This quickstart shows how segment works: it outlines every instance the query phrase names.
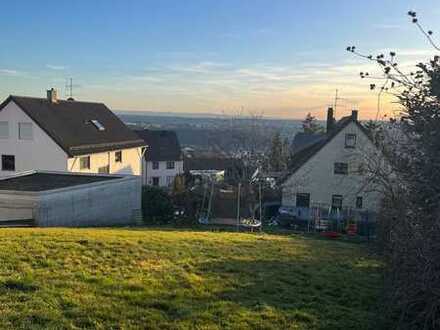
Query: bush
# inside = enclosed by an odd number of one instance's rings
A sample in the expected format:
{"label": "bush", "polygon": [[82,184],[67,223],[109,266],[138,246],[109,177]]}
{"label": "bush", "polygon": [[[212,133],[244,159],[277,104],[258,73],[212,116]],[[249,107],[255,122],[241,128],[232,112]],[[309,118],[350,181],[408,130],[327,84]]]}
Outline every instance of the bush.
{"label": "bush", "polygon": [[174,208],[171,200],[166,191],[160,188],[156,187],[149,187],[143,187],[142,198],[142,208],[144,220],[145,222],[153,224],[165,224],[169,223],[173,220],[174,214]]}

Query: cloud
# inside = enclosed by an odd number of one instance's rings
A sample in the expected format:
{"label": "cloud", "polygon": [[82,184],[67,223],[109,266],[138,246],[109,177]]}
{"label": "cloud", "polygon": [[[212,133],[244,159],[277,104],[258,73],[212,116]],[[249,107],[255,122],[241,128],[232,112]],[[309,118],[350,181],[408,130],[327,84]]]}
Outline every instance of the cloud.
{"label": "cloud", "polygon": [[[348,113],[353,107],[360,108],[363,118],[375,116],[377,97],[376,93],[368,88],[369,82],[358,77],[360,71],[381,74],[376,64],[356,57],[344,57],[343,61],[308,61],[282,64],[267,62],[262,62],[244,65],[232,62],[219,62],[208,59],[199,61],[185,59],[178,62],[148,67],[133,74],[113,77],[102,85],[97,81],[94,87],[110,98],[108,102],[118,104],[129,95],[127,106],[140,109],[153,108],[160,110],[174,111],[205,112],[214,109],[237,109],[241,106],[251,109],[263,109],[269,115],[301,118],[305,112],[312,111],[320,118],[324,117],[326,107],[333,102],[335,90],[338,89],[341,97],[338,107],[338,117]],[[411,49],[397,49],[401,67],[417,63],[416,57],[425,57],[431,52],[421,49]],[[383,112],[396,106],[389,102],[383,101]],[[376,50],[372,53],[387,52],[391,50]]]}
{"label": "cloud", "polygon": [[18,76],[22,75],[22,73],[16,70],[10,69],[0,69],[0,75],[9,76]]}
{"label": "cloud", "polygon": [[136,76],[138,75],[132,75],[134,76],[129,76],[128,78],[135,81],[139,81],[150,82],[155,83],[160,82],[163,80],[160,78],[156,77],[147,75],[143,76],[142,75]]}
{"label": "cloud", "polygon": [[62,65],[58,65],[46,64],[46,68],[53,70],[60,71],[66,70],[67,67]]}
{"label": "cloud", "polygon": [[385,23],[383,24],[377,23],[379,24],[373,24],[373,28],[377,29],[386,30],[407,30],[407,26],[402,25],[398,24],[389,24]]}

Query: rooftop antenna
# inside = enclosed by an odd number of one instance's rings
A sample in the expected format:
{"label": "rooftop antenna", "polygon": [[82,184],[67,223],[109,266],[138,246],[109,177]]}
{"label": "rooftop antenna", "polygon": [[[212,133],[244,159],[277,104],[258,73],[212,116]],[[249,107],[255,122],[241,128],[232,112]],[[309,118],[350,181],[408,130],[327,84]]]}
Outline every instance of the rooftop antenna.
{"label": "rooftop antenna", "polygon": [[73,78],[69,78],[67,79],[66,80],[66,87],[65,85],[66,91],[66,97],[73,100],[73,89],[74,87],[78,87],[78,85],[73,84]]}
{"label": "rooftop antenna", "polygon": [[338,90],[339,89],[336,89],[335,94],[334,103],[333,108],[336,114],[336,110],[338,102],[339,101],[351,102],[352,104],[352,109],[357,108],[358,104],[359,103],[355,100],[347,98],[339,97]]}
{"label": "rooftop antenna", "polygon": [[335,113],[336,111],[338,100],[340,100],[343,98],[338,97],[338,89],[336,89],[335,92],[334,107],[333,106]]}

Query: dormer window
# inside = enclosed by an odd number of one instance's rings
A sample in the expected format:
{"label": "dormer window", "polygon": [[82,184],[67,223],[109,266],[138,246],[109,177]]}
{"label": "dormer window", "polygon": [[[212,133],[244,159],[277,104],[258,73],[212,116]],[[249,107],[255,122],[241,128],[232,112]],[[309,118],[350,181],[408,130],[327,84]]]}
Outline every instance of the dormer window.
{"label": "dormer window", "polygon": [[356,134],[352,134],[348,133],[350,134],[345,134],[345,148],[355,148],[356,144]]}
{"label": "dormer window", "polygon": [[105,128],[98,120],[94,119],[95,120],[90,120],[91,123],[100,131],[104,131],[105,129]]}

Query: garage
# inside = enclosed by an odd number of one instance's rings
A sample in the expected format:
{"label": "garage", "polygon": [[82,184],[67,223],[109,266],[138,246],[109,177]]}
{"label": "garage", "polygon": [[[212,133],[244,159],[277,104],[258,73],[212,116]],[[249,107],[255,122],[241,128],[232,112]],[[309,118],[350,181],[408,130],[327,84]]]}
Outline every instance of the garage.
{"label": "garage", "polygon": [[125,175],[112,175],[41,171],[30,171],[0,179],[0,225],[7,226],[31,225],[45,227],[61,226],[66,227],[99,226],[132,225],[141,220],[141,180],[139,176]]}

